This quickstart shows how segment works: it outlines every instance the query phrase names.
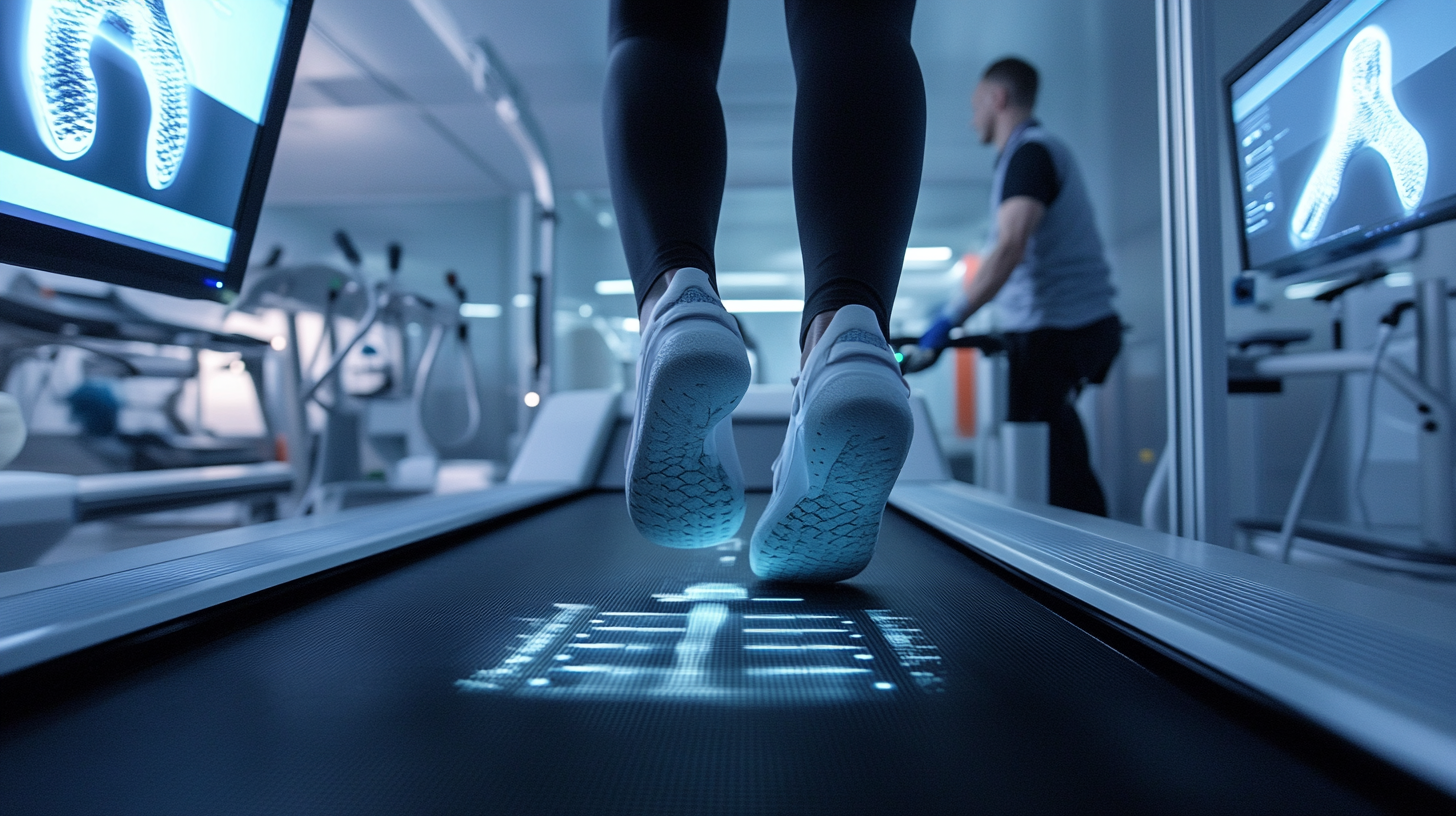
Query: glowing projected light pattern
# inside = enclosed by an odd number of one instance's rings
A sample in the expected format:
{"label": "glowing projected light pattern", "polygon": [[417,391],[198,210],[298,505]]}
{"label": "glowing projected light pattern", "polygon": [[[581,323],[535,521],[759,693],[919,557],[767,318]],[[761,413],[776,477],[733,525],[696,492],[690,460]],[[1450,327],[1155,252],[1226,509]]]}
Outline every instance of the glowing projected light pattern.
{"label": "glowing projected light pattern", "polygon": [[[939,652],[910,618],[885,610],[821,610],[805,606],[805,598],[753,597],[741,583],[703,582],[689,585],[681,593],[659,593],[644,601],[642,610],[604,610],[590,604],[560,603],[549,616],[527,619],[529,630],[498,664],[455,682],[460,690],[548,699],[605,701],[678,699],[695,702],[760,705],[820,703],[881,699],[897,690],[942,691]],[[742,548],[736,538],[718,549]]]}
{"label": "glowing projected light pattern", "polygon": [[1344,53],[1337,94],[1334,128],[1296,204],[1290,228],[1290,240],[1296,248],[1306,247],[1317,238],[1341,189],[1343,173],[1353,153],[1366,146],[1375,150],[1386,160],[1406,215],[1412,213],[1424,194],[1429,166],[1426,142],[1398,109],[1392,93],[1392,47],[1386,32],[1375,24],[1358,31]]}
{"label": "glowing projected light pattern", "polygon": [[40,135],[53,154],[64,161],[76,160],[88,152],[95,140],[99,105],[98,85],[90,64],[91,48],[103,25],[110,25],[130,38],[132,53],[140,69],[151,100],[151,114],[147,140],[146,175],[152,189],[165,189],[175,180],[186,149],[189,127],[187,70],[162,0],[32,0],[25,56],[31,105]]}

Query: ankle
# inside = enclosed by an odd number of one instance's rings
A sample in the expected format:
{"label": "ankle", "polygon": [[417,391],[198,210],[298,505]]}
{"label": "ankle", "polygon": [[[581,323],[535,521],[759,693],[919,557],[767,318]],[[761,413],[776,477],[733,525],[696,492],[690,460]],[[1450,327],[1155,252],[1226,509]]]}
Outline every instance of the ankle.
{"label": "ankle", "polygon": [[641,331],[645,331],[655,309],[658,303],[678,270],[671,269],[658,276],[649,288],[647,294],[643,297],[639,307],[639,326]]}
{"label": "ankle", "polygon": [[811,321],[804,338],[804,342],[801,354],[800,369],[802,370],[814,348],[827,330],[834,317],[838,312],[838,308],[818,313]]}

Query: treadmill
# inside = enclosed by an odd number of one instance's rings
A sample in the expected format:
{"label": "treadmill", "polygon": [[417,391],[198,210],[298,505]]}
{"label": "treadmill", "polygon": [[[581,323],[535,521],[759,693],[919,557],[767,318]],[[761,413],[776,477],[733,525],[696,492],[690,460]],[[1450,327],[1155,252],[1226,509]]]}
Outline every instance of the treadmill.
{"label": "treadmill", "polygon": [[616,392],[561,392],[541,407],[507,483],[488,490],[274,522],[0,575],[0,813],[586,813],[1355,812],[1456,811],[1456,612],[1428,602],[1116,522],[1014,501],[948,479],[922,404],[916,404],[917,434],[870,567],[854,579],[830,586],[758,582],[748,570],[745,540],[767,499],[768,468],[786,424],[788,392],[754,387],[733,417],[751,494],[741,537],[699,551],[656,548],[634,532],[620,493],[627,417]]}

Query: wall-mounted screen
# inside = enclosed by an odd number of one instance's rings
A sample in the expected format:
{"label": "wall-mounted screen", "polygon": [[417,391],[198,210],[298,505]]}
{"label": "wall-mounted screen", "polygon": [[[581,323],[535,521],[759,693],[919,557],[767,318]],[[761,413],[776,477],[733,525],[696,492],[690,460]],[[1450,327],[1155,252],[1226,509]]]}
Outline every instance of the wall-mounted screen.
{"label": "wall-mounted screen", "polygon": [[1456,4],[1446,0],[1339,0],[1310,4],[1226,78],[1244,267],[1286,275],[1365,251],[1404,231],[1456,216]]}
{"label": "wall-mounted screen", "polygon": [[188,297],[222,299],[239,292],[312,0],[6,0],[0,4],[0,261]]}

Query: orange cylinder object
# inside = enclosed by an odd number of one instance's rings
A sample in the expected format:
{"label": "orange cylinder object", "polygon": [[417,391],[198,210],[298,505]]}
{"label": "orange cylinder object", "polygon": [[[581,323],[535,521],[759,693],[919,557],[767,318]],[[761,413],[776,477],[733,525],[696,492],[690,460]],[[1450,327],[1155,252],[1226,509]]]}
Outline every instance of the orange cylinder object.
{"label": "orange cylinder object", "polygon": [[[977,432],[977,381],[976,372],[979,350],[966,348],[954,350],[954,362],[955,423],[957,434],[962,437],[974,437]],[[967,253],[961,258],[965,269],[962,283],[975,277],[980,267],[980,255],[973,253]]]}
{"label": "orange cylinder object", "polygon": [[955,422],[957,434],[962,437],[974,437],[977,432],[977,384],[976,369],[979,351],[971,348],[954,349]]}

